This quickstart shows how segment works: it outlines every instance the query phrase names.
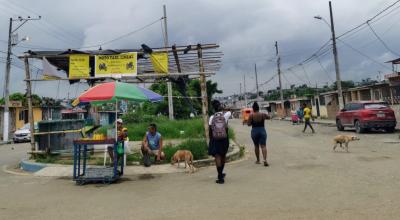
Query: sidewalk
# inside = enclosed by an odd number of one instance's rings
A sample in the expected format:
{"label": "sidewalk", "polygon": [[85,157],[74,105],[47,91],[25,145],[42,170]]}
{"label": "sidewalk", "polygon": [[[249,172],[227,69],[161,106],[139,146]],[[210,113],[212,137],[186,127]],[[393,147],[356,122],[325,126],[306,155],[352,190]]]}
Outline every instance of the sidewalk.
{"label": "sidewalk", "polygon": [[[34,161],[28,160],[22,160],[20,164],[21,168],[26,172],[30,173],[35,176],[48,177],[72,177],[73,173],[73,166],[71,165],[48,164],[42,163],[38,163]],[[153,174],[159,174],[178,173],[189,172],[189,166],[186,170],[184,167],[184,162],[182,161],[179,168],[178,168],[177,164],[173,165],[169,164],[161,164],[153,165],[150,167],[146,167],[139,165],[126,166],[124,169],[124,175],[128,176],[132,175]],[[230,147],[232,150],[227,153],[226,157],[227,161],[231,161],[236,160],[240,158],[240,147],[235,141],[231,140]],[[193,165],[197,168],[200,167],[209,166],[214,164],[214,159],[210,157],[206,159],[198,160],[193,161]],[[88,167],[100,167],[102,166],[88,165]],[[137,149],[137,143],[132,147]],[[173,140],[173,142],[177,140]]]}

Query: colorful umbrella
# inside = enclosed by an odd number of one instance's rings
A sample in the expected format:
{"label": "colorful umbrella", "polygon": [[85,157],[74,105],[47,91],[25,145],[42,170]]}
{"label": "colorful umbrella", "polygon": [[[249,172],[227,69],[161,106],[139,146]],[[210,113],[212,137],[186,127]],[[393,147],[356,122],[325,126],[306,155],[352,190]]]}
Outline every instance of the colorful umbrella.
{"label": "colorful umbrella", "polygon": [[131,101],[142,102],[147,101],[154,102],[163,101],[164,97],[150,90],[137,86],[133,84],[118,82],[110,82],[106,83],[100,84],[91,88],[82,94],[74,101],[74,106],[81,102],[85,103],[90,102],[114,102],[120,100],[127,100]]}

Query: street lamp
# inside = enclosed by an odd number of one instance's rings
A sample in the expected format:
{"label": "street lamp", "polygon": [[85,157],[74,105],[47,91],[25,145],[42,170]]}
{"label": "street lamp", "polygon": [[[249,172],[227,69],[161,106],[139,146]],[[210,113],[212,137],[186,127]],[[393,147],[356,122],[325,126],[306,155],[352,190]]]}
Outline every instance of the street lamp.
{"label": "street lamp", "polygon": [[340,73],[339,66],[338,56],[336,44],[336,39],[334,26],[333,15],[332,10],[331,1],[329,1],[330,19],[330,26],[329,24],[324,18],[318,15],[313,17],[316,19],[324,21],[330,28],[331,30],[332,36],[333,52],[335,65],[336,77],[337,90],[338,94],[339,109],[341,109],[344,107],[344,103],[342,90]]}
{"label": "street lamp", "polygon": [[25,36],[25,37],[15,43],[11,43],[13,44],[10,46],[15,46],[22,42],[27,41],[31,40],[30,39],[29,36]]}

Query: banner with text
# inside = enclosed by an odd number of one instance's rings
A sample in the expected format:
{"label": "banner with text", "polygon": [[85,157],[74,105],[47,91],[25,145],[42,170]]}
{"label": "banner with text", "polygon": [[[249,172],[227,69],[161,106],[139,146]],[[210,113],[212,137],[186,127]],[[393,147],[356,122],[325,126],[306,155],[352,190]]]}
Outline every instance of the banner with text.
{"label": "banner with text", "polygon": [[69,56],[69,79],[74,79],[89,78],[90,76],[89,57],[89,55],[83,54],[74,54]]}
{"label": "banner with text", "polygon": [[132,52],[130,53],[126,53],[114,55],[99,55],[95,56],[95,77],[114,77],[119,78],[122,76],[137,76],[137,52]]}

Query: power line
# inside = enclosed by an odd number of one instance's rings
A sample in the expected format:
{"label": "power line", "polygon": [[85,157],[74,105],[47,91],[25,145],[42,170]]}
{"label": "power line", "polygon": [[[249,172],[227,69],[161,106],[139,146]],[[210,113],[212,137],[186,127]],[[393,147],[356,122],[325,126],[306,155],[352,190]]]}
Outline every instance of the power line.
{"label": "power line", "polygon": [[377,39],[378,39],[387,50],[398,56],[400,56],[400,54],[394,51],[383,41],[381,37],[379,37],[379,36],[370,24],[371,23],[367,22],[368,26]]}
{"label": "power line", "polygon": [[[384,9],[379,12],[375,15],[366,21],[354,27],[340,35],[335,38],[337,39],[349,34],[350,33],[359,29],[366,25],[369,21],[370,22],[388,10],[394,6],[398,3],[400,2],[400,0],[398,0],[396,1]],[[393,9],[390,13],[394,11]],[[389,13],[385,15],[386,17]]]}
{"label": "power line", "polygon": [[321,68],[324,72],[330,81],[334,81],[330,76],[328,72],[323,66],[319,58],[317,58],[317,62],[318,62]]}
{"label": "power line", "polygon": [[379,62],[372,58],[367,55],[359,50],[353,47],[349,44],[340,39],[338,39],[339,41],[348,47],[360,54],[360,55],[365,57],[377,64],[387,69],[391,69],[390,70],[392,69],[388,67]]}

